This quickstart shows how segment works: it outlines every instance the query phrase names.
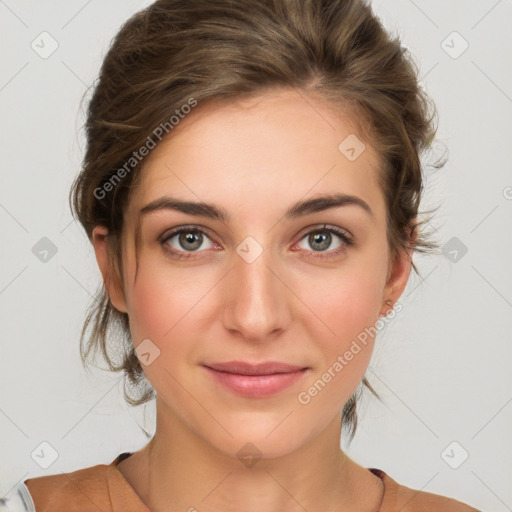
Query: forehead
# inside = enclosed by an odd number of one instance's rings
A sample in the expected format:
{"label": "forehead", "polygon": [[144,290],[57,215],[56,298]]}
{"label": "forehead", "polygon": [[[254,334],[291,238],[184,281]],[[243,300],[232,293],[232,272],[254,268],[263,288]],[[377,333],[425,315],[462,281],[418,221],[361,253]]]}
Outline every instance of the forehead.
{"label": "forehead", "polygon": [[169,135],[160,142],[143,163],[141,179],[129,203],[132,215],[147,203],[167,193],[189,200],[222,203],[229,209],[233,208],[242,215],[244,208],[252,214],[265,203],[282,203],[283,209],[290,203],[309,194],[338,192],[357,195],[378,208],[383,206],[383,198],[377,179],[380,160],[371,143],[358,127],[360,120],[346,111],[332,106],[303,92],[288,89],[267,92],[254,97],[229,103],[200,105],[179,123]]}

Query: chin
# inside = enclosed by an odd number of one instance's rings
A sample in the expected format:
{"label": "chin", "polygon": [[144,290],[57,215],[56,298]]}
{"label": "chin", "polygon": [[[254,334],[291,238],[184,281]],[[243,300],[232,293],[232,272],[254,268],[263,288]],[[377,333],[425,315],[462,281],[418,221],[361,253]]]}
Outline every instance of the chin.
{"label": "chin", "polygon": [[314,428],[308,429],[304,422],[295,422],[291,420],[293,414],[288,418],[282,421],[286,415],[282,415],[279,421],[266,421],[261,418],[259,422],[253,418],[247,418],[247,424],[241,421],[233,421],[225,426],[233,437],[229,437],[220,432],[213,436],[211,428],[206,432],[202,432],[205,441],[217,450],[232,458],[237,458],[247,466],[247,460],[256,460],[273,459],[286,456],[298,450],[315,436]]}

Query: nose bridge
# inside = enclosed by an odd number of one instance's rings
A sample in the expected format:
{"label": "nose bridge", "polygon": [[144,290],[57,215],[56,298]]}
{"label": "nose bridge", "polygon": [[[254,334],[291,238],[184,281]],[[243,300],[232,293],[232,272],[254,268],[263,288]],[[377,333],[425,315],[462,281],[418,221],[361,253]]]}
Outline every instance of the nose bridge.
{"label": "nose bridge", "polygon": [[223,323],[228,330],[236,330],[245,338],[255,341],[262,341],[277,330],[285,328],[290,318],[286,293],[286,287],[276,278],[271,250],[265,250],[254,240],[247,239],[238,246],[234,259],[233,267],[225,286]]}

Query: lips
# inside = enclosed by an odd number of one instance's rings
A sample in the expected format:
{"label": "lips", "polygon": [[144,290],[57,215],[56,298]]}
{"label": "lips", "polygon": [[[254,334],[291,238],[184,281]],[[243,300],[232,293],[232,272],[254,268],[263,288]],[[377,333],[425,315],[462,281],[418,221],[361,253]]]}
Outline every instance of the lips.
{"label": "lips", "polygon": [[251,364],[246,362],[236,361],[221,363],[209,363],[203,365],[212,379],[235,394],[250,398],[265,398],[276,394],[292,385],[302,378],[308,369],[307,367],[272,361],[258,364]]}
{"label": "lips", "polygon": [[215,370],[232,374],[249,375],[265,375],[289,373],[295,372],[306,368],[302,366],[291,365],[280,362],[268,362],[256,364],[253,364],[237,361],[232,362],[220,363],[210,363],[203,365]]}

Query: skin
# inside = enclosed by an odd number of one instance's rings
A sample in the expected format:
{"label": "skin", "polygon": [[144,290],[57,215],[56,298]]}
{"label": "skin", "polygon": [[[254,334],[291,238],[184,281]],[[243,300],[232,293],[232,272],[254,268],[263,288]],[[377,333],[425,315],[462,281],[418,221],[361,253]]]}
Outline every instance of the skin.
{"label": "skin", "polygon": [[[316,382],[361,333],[377,321],[401,295],[410,273],[411,253],[405,252],[392,260],[386,237],[386,205],[377,178],[380,159],[367,139],[365,152],[351,162],[337,148],[349,134],[358,133],[350,119],[307,93],[278,88],[247,100],[221,105],[199,105],[145,160],[141,182],[125,211],[122,280],[109,264],[106,227],[95,227],[92,244],[113,306],[129,315],[134,346],[149,338],[161,353],[150,365],[142,367],[156,392],[157,421],[156,434],[146,446],[117,466],[151,511],[197,510],[202,511],[377,511],[384,491],[380,479],[351,459],[340,448],[341,410],[365,375],[374,345],[372,338],[308,404],[300,404],[296,396]],[[309,368],[297,383],[269,398],[244,398],[215,383],[201,363],[233,361],[281,361]],[[189,201],[213,203],[226,210],[231,219],[224,222],[168,209],[143,215],[136,275],[135,234],[139,209],[165,194]],[[355,195],[370,205],[373,215],[356,205],[346,205],[283,220],[284,211],[297,201],[334,193]],[[158,239],[172,228],[191,224],[205,229],[202,246],[195,251],[179,244],[179,234],[161,244]],[[348,246],[334,233],[327,250],[321,251],[307,235],[323,230],[323,224],[344,228],[356,241]],[[256,260],[248,264],[235,250],[248,235],[254,238],[264,250]],[[247,442],[256,447],[262,458],[251,467],[244,465],[236,454]],[[169,255],[164,245],[191,255],[181,261]],[[343,253],[328,257],[342,246]]]}

